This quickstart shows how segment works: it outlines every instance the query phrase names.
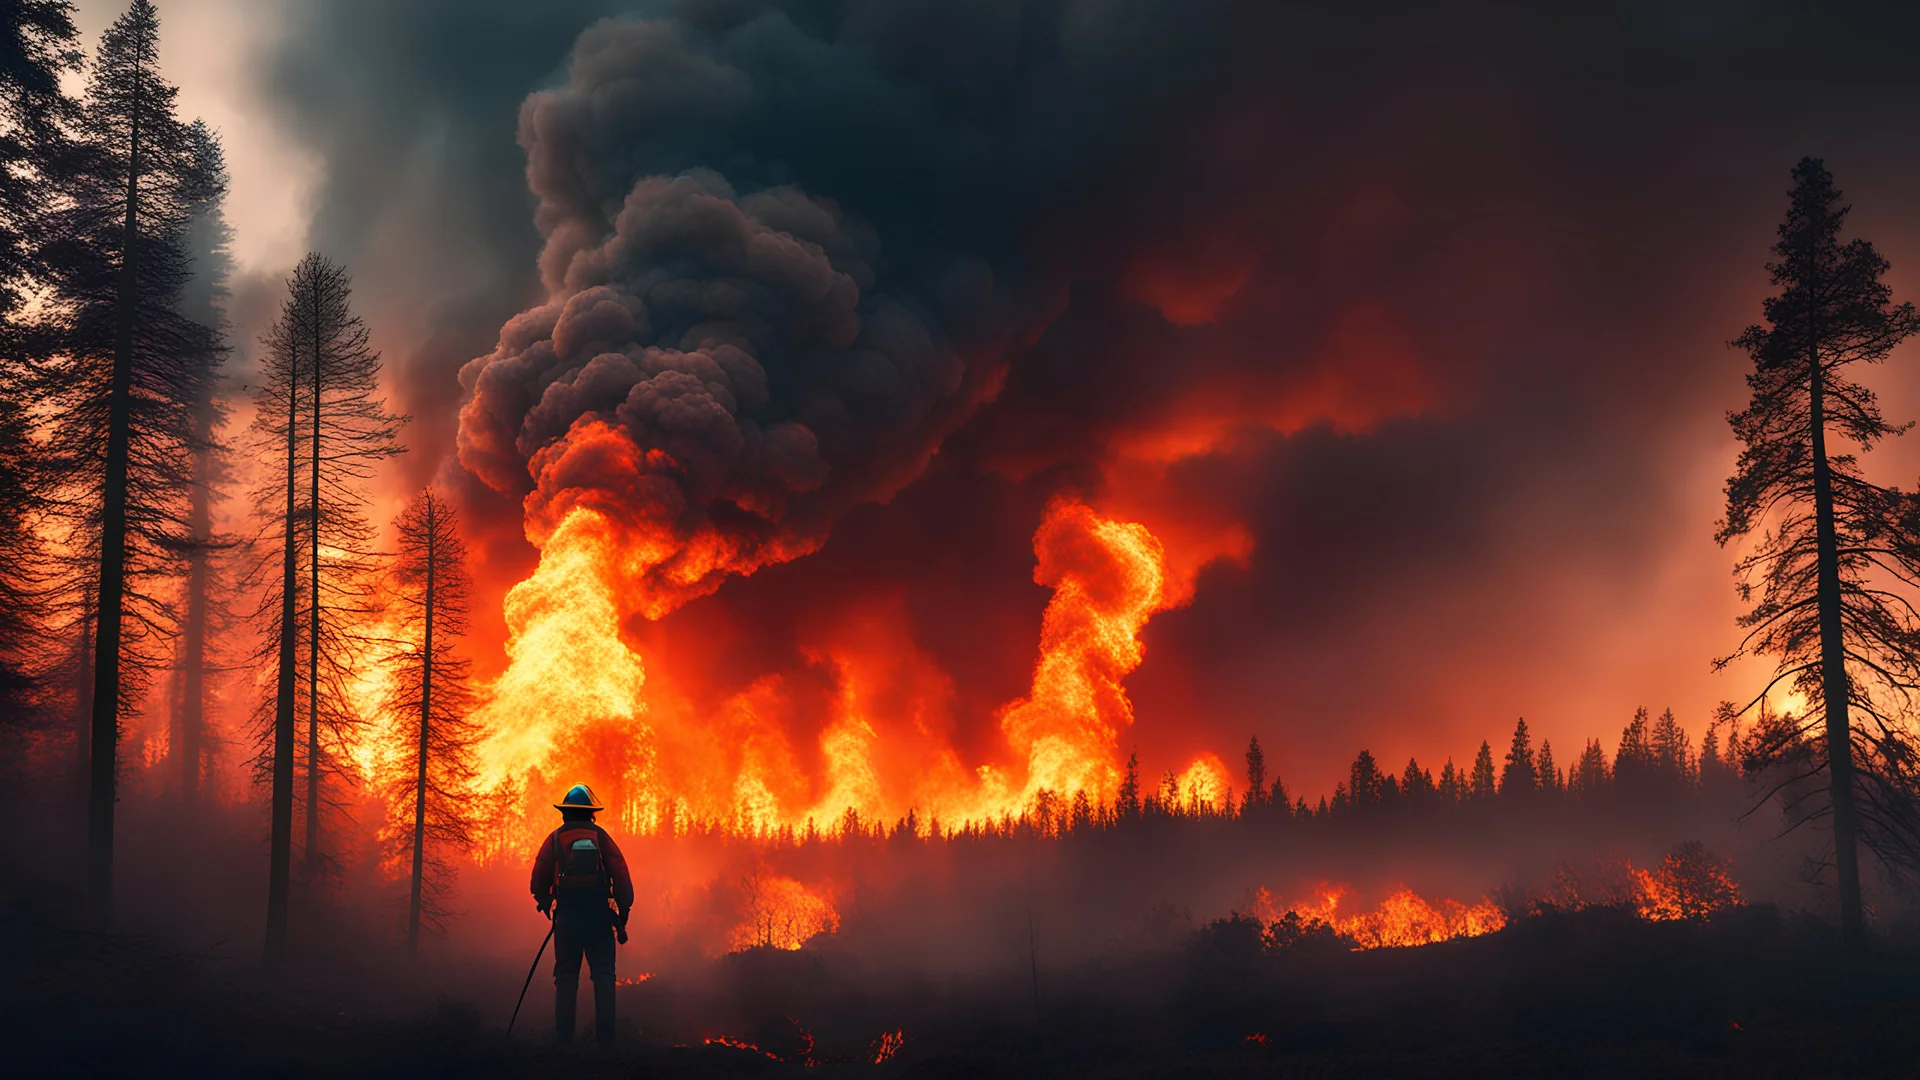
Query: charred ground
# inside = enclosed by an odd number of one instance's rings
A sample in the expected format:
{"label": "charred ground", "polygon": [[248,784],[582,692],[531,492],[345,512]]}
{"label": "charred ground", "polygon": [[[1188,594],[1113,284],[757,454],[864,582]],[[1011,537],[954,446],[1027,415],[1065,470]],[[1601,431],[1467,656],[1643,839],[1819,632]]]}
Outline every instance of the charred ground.
{"label": "charred ground", "polygon": [[[794,952],[760,948],[723,956],[683,975],[621,988],[625,1041],[613,1052],[570,1050],[503,1033],[508,994],[519,974],[478,964],[462,974],[473,995],[431,997],[423,980],[337,953],[296,986],[272,983],[212,952],[183,954],[151,941],[8,919],[4,939],[9,1057],[90,1074],[568,1076],[772,1076],[814,1071],[881,1076],[1530,1076],[1908,1076],[1920,1050],[1920,949],[1911,935],[1882,938],[1850,967],[1841,963],[1831,927],[1762,906],[1734,910],[1706,922],[1649,923],[1614,909],[1538,913],[1492,935],[1410,950],[1272,949],[1249,920],[1221,920],[1167,941],[1042,974],[1037,988],[1019,972],[976,978],[911,977],[856,955],[843,940]],[[904,1031],[898,1050],[876,1064],[882,1036]]]}

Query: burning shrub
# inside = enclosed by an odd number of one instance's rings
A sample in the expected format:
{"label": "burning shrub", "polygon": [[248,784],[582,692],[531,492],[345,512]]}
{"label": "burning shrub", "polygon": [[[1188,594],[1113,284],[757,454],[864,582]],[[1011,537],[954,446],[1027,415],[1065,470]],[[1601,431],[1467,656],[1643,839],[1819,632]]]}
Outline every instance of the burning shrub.
{"label": "burning shrub", "polygon": [[1732,876],[1729,862],[1711,853],[1698,841],[1687,841],[1670,852],[1655,870],[1636,868],[1626,857],[1606,853],[1580,868],[1564,863],[1556,868],[1550,888],[1534,902],[1536,908],[1574,911],[1598,907],[1613,907],[1633,912],[1641,918],[1658,921],[1702,919],[1741,904],[1740,888]]}
{"label": "burning shrub", "polygon": [[1264,937],[1266,947],[1273,952],[1295,952],[1299,953],[1349,951],[1359,948],[1359,943],[1352,938],[1342,934],[1326,921],[1302,916],[1298,911],[1290,911],[1267,926]]}
{"label": "burning shrub", "polygon": [[1739,886],[1731,877],[1728,862],[1707,851],[1699,841],[1688,841],[1675,848],[1655,871],[1634,871],[1642,889],[1637,908],[1642,917],[1652,920],[1701,919],[1741,904]]}

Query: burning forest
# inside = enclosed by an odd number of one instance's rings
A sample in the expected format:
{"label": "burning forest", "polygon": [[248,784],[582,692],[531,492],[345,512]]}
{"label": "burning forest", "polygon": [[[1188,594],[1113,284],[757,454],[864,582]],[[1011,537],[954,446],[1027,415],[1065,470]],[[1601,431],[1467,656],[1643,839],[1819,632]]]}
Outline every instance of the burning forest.
{"label": "burning forest", "polygon": [[758,1075],[825,1069],[881,1075],[1911,1075],[1920,989],[1920,459],[1904,436],[1920,411],[1920,213],[1912,208],[1910,14],[1867,3],[1747,11],[1625,4],[1533,17],[1478,3],[1342,12],[1227,0],[1117,4],[702,0],[459,3],[23,0],[0,14],[0,816],[9,1053],[96,1073]]}

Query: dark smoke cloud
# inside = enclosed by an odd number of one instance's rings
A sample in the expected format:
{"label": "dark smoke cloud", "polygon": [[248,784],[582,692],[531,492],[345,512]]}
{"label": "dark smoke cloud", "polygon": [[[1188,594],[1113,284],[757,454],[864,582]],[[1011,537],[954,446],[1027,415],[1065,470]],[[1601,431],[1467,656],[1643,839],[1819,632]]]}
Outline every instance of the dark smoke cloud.
{"label": "dark smoke cloud", "polygon": [[[439,343],[407,362],[419,412],[451,441],[454,368],[475,356],[466,453],[501,584],[526,565],[518,500],[533,488],[526,464],[589,416],[675,461],[664,474],[557,455],[577,498],[676,507],[679,535],[706,526],[750,546],[796,539],[819,552],[727,583],[709,599],[635,628],[645,650],[723,630],[729,647],[705,660],[723,691],[769,671],[808,672],[807,648],[836,613],[895,594],[909,635],[954,675],[961,740],[986,738],[991,708],[1023,692],[1047,592],[1032,583],[1032,533],[1048,494],[1064,488],[1161,518],[1240,521],[1255,538],[1249,565],[1208,570],[1191,606],[1156,618],[1134,690],[1143,755],[1232,746],[1258,730],[1290,777],[1323,788],[1359,744],[1385,757],[1462,755],[1524,714],[1565,753],[1584,734],[1613,734],[1635,705],[1671,703],[1694,728],[1729,687],[1705,671],[1729,640],[1728,558],[1708,540],[1731,450],[1721,413],[1740,401],[1739,360],[1722,343],[1757,315],[1764,257],[1794,159],[1824,154],[1910,296],[1920,159],[1903,135],[1920,121],[1920,88],[1905,53],[1920,25],[1909,6],[1637,2],[1519,13],[1510,5],[714,2],[673,5],[422,3],[317,3],[275,67],[280,105],[330,163],[316,236]],[[1886,373],[1890,412],[1912,416],[1919,396],[1903,356]],[[1188,457],[1152,453],[1169,432],[1188,435]]]}
{"label": "dark smoke cloud", "polygon": [[[495,350],[462,373],[471,394],[461,425],[461,462],[496,490],[528,495],[531,532],[543,536],[571,508],[588,505],[672,551],[639,581],[646,611],[656,615],[739,574],[816,549],[849,504],[890,498],[999,382],[1008,344],[1043,327],[1056,285],[1007,253],[1017,223],[1054,192],[1048,163],[1015,121],[1037,81],[1081,122],[1059,132],[1070,143],[1103,144],[1117,112],[1108,64],[1159,65],[1178,33],[1122,42],[1098,19],[1083,29],[1012,7],[954,20],[938,6],[873,6],[818,26],[774,7],[690,8],[682,18],[601,21],[578,39],[562,86],[529,97],[518,129],[545,247],[539,261],[547,302],[509,321]],[[924,69],[906,61],[938,42],[943,63]]]}

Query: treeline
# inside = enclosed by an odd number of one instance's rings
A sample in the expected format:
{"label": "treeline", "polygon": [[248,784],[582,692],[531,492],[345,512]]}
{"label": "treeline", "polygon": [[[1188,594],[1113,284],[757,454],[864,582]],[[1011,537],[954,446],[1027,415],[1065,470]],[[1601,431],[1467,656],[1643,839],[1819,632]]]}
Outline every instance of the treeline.
{"label": "treeline", "polygon": [[[68,0],[26,0],[6,5],[0,29],[0,722],[14,800],[28,776],[72,779],[53,786],[61,820],[85,820],[85,891],[93,918],[111,920],[116,819],[126,779],[138,769],[180,811],[203,804],[218,762],[263,786],[271,812],[268,956],[284,956],[290,899],[298,889],[317,901],[337,876],[355,794],[369,777],[391,811],[380,839],[407,881],[406,928],[412,939],[441,916],[452,869],[449,852],[465,845],[470,771],[467,670],[455,647],[465,629],[468,577],[452,507],[427,488],[389,525],[397,550],[383,550],[367,493],[376,465],[398,453],[405,418],[387,409],[368,329],[353,312],[347,271],[319,253],[302,260],[252,365],[236,371],[224,312],[233,265],[222,207],[229,186],[220,141],[207,124],[179,117],[175,89],[159,74],[160,20],[151,0],[134,0],[89,53],[79,45]],[[215,711],[245,715],[251,700],[255,724],[213,722]],[[370,702],[365,681],[377,671],[387,692]]]}
{"label": "treeline", "polygon": [[[1689,798],[1753,800],[1761,789],[1753,783],[1769,767],[1749,747],[1750,738],[1733,726],[1723,741],[1717,725],[1705,732],[1697,749],[1670,709],[1654,719],[1641,707],[1623,730],[1611,757],[1597,738],[1588,739],[1569,766],[1558,765],[1550,741],[1535,747],[1525,718],[1518,720],[1504,755],[1496,760],[1491,742],[1483,740],[1464,769],[1449,756],[1437,774],[1411,757],[1399,771],[1384,768],[1370,750],[1362,749],[1332,792],[1311,801],[1271,774],[1258,736],[1249,740],[1241,785],[1216,790],[1167,770],[1152,784],[1143,783],[1137,754],[1131,754],[1113,800],[1094,799],[1083,790],[1067,795],[1043,789],[1018,813],[951,823],[913,811],[892,820],[875,819],[850,808],[828,820],[758,831],[750,822],[694,817],[670,808],[660,830],[661,835],[794,845],[853,840],[1052,838],[1080,833],[1189,822],[1378,821],[1450,808],[1527,815],[1556,803],[1585,803],[1609,809],[1632,805],[1661,807]],[[483,840],[482,848],[510,850],[507,836]]]}

